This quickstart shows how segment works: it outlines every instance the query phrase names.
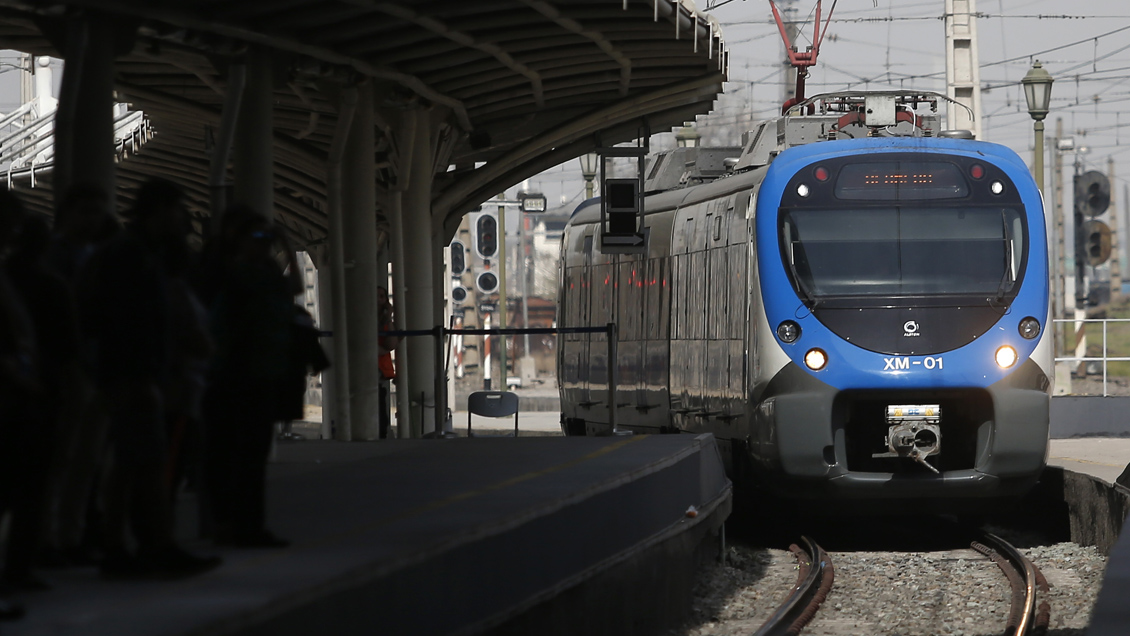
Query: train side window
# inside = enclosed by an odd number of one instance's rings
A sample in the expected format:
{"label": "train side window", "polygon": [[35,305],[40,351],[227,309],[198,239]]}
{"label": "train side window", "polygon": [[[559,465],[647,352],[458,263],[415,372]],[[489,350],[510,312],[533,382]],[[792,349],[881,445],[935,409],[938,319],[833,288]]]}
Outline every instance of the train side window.
{"label": "train side window", "polygon": [[722,233],[723,217],[718,215],[714,220],[714,232],[713,239],[718,242],[722,237]]}

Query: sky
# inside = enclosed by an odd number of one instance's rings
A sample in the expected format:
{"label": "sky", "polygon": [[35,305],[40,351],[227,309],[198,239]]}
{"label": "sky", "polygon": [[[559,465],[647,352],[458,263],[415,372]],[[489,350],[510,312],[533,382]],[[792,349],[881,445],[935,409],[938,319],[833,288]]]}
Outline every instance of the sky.
{"label": "sky", "polygon": [[[1116,164],[1130,158],[1130,3],[1124,0],[976,0],[978,40],[982,93],[983,139],[1009,146],[1031,165],[1034,129],[1019,82],[1037,58],[1056,80],[1052,90],[1052,110],[1047,119],[1047,135],[1053,137],[1057,118],[1062,118],[1065,134],[1091,151],[1079,157],[1085,168],[1106,170],[1107,158],[1113,156],[1119,176],[1112,188],[1119,197],[1130,180],[1130,163],[1120,170]],[[945,0],[835,0],[835,11],[817,62],[808,79],[808,95],[848,89],[911,88],[945,93]],[[729,80],[710,115],[697,118],[705,143],[736,144],[738,139],[730,138],[739,127],[722,125],[773,117],[778,111],[784,79],[784,52],[768,0],[696,0],[697,6],[718,18],[730,53]],[[531,178],[529,187],[545,192],[551,205],[582,200],[584,183],[576,159]],[[810,44],[816,0],[780,1],[781,9],[791,5],[802,22],[802,44]],[[671,133],[656,136],[652,146],[674,145]],[[825,17],[834,0],[823,0]],[[1074,153],[1064,158],[1070,167]]]}

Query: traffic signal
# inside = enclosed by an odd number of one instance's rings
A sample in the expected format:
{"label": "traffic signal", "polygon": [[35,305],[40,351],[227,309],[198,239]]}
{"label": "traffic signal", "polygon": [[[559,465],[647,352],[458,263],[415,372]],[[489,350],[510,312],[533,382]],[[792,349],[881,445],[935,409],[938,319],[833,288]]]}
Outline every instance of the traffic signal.
{"label": "traffic signal", "polygon": [[639,200],[640,184],[639,179],[606,179],[604,185],[607,199],[606,210],[608,225],[608,234],[617,235],[628,235],[635,234],[638,230],[638,222],[640,214]]}
{"label": "traffic signal", "polygon": [[488,271],[479,274],[476,278],[475,284],[479,292],[483,294],[492,294],[498,291],[499,283],[497,276],[493,273]]}
{"label": "traffic signal", "polygon": [[1074,193],[1076,209],[1085,216],[1097,216],[1106,211],[1110,203],[1110,184],[1108,179],[1103,173],[1096,171],[1089,171],[1074,177]]}
{"label": "traffic signal", "polygon": [[1085,222],[1083,226],[1084,248],[1084,255],[1088,264],[1094,267],[1103,264],[1109,259],[1111,252],[1111,232],[1109,226],[1100,221],[1091,219]]}
{"label": "traffic signal", "polygon": [[498,245],[498,222],[495,213],[483,213],[478,218],[476,223],[475,234],[476,241],[475,245],[476,251],[479,257],[484,259],[491,258],[497,253]]}
{"label": "traffic signal", "polygon": [[466,270],[465,253],[465,245],[460,241],[456,240],[451,243],[451,251],[450,255],[451,273],[452,277],[458,277]]}
{"label": "traffic signal", "polygon": [[465,302],[468,296],[468,292],[466,288],[458,284],[454,284],[452,288],[452,295],[451,297],[454,304],[459,305]]}

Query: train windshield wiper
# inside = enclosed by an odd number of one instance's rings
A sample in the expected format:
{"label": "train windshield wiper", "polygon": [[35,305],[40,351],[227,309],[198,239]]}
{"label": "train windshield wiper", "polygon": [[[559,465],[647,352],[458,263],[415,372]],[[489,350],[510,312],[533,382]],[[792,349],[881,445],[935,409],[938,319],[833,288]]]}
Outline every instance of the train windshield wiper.
{"label": "train windshield wiper", "polygon": [[813,309],[821,302],[808,287],[799,273],[791,258],[789,264],[793,279],[796,283],[796,289],[801,293],[802,301],[809,309]]}
{"label": "train windshield wiper", "polygon": [[1010,234],[1006,216],[1002,210],[1002,220],[1004,251],[1004,270],[995,295],[995,301],[998,303],[1002,301],[1006,293],[1012,289],[1015,280],[1012,269],[1013,265],[1013,242]]}

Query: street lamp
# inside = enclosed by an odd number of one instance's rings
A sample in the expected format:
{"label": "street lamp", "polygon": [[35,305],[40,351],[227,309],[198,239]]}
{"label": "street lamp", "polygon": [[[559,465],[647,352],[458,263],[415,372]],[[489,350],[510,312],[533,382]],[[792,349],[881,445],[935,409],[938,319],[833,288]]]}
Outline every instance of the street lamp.
{"label": "street lamp", "polygon": [[1039,61],[1035,61],[1032,67],[1021,81],[1023,86],[1030,116],[1035,122],[1035,149],[1034,170],[1038,189],[1043,193],[1044,185],[1043,147],[1044,143],[1044,120],[1049,112],[1051,89],[1053,78],[1042,66]]}
{"label": "street lamp", "polygon": [[678,147],[697,147],[700,139],[700,134],[694,129],[694,122],[684,122],[684,126],[680,128],[675,128],[675,134],[676,142]]}
{"label": "street lamp", "polygon": [[594,180],[599,167],[600,155],[594,151],[580,156],[579,158],[582,174],[586,182],[586,199],[591,199],[594,195]]}

